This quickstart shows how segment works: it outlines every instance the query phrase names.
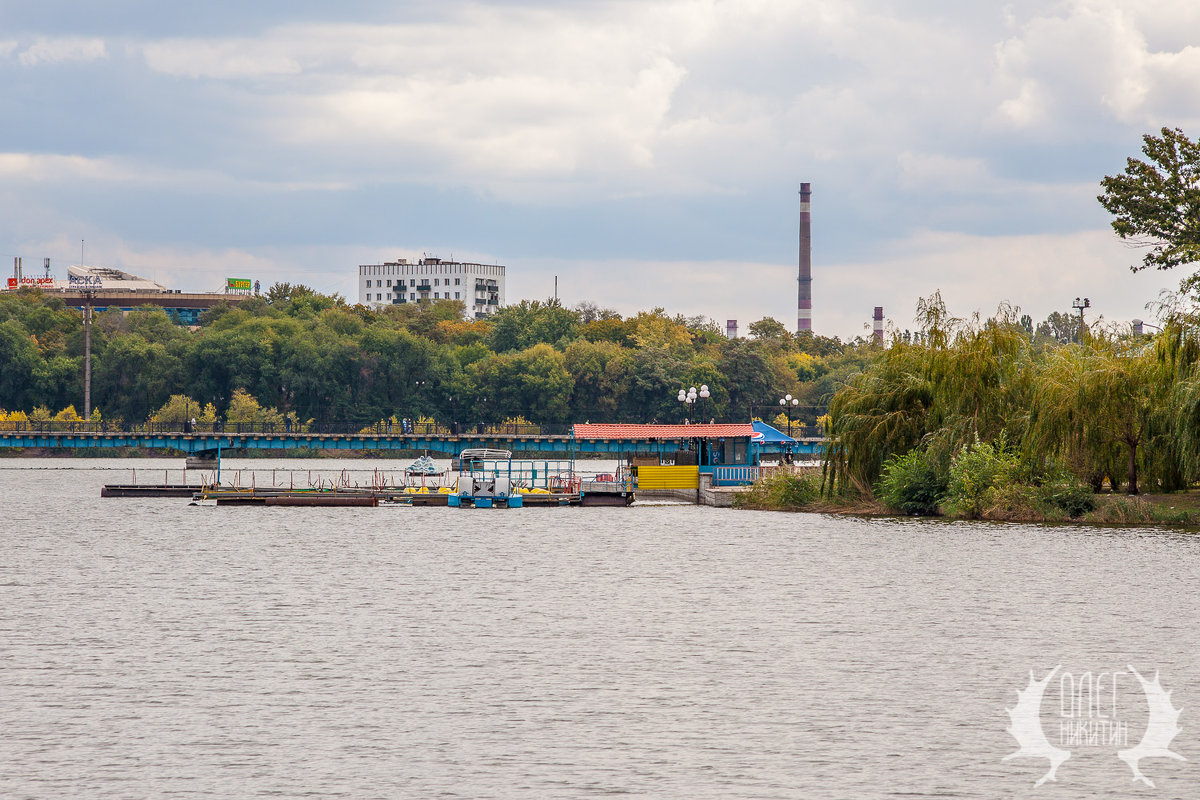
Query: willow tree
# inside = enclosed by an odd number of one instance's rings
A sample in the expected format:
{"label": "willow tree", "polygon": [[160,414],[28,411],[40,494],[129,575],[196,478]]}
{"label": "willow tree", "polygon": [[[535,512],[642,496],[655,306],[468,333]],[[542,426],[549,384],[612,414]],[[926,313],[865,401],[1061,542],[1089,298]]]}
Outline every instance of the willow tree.
{"label": "willow tree", "polygon": [[1197,334],[1197,320],[1194,313],[1176,308],[1168,314],[1162,333],[1155,337],[1156,354],[1163,366],[1174,378],[1169,405],[1172,440],[1184,480],[1191,481],[1200,480],[1200,339]]}
{"label": "willow tree", "polygon": [[951,455],[963,446],[976,440],[993,441],[1006,432],[1012,440],[1019,440],[1024,433],[1031,390],[1031,348],[1027,332],[1020,326],[1016,308],[1005,305],[991,319],[963,321],[958,325],[952,346],[934,350],[931,360],[931,380],[936,388],[934,411],[928,445],[939,462],[947,467]]}
{"label": "willow tree", "polygon": [[1171,370],[1152,348],[1132,341],[1102,335],[1089,338],[1086,344],[1061,347],[1049,353],[1039,373],[1026,446],[1029,452],[1058,456],[1095,484],[1107,473],[1115,485],[1120,482],[1120,464],[1124,466],[1128,494],[1139,494],[1142,467],[1152,466],[1151,477],[1166,488],[1175,488],[1175,466],[1169,434],[1169,402],[1173,381]]}
{"label": "willow tree", "polygon": [[1023,434],[1031,382],[1029,375],[1030,346],[1027,332],[1020,326],[1016,310],[1004,305],[994,318],[965,320],[949,316],[939,293],[918,302],[919,345],[896,339],[871,367],[840,390],[831,401],[826,475],[828,487],[866,489],[876,482],[886,459],[922,446],[942,469],[947,469],[952,454],[965,444],[979,440],[990,441],[1008,430],[1015,438]]}
{"label": "willow tree", "polygon": [[879,475],[888,456],[907,452],[919,444],[928,429],[927,417],[934,402],[934,387],[928,377],[928,347],[898,343],[887,350],[876,364],[853,378],[831,399],[826,432],[829,438],[826,454],[825,482],[828,489],[851,489],[866,494]]}

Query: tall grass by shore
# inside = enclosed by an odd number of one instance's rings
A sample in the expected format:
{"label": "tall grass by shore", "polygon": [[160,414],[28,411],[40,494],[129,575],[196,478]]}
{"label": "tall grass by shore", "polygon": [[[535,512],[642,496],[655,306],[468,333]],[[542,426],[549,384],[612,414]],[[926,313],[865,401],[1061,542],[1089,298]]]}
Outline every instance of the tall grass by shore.
{"label": "tall grass by shore", "polygon": [[1200,528],[1200,508],[1190,503],[1196,499],[1186,493],[1149,498],[1116,494],[1093,494],[1084,511],[1079,504],[1079,493],[1076,487],[1035,486],[1017,483],[983,492],[978,505],[969,508],[938,505],[927,514],[916,514],[891,506],[875,496],[855,497],[821,494],[821,475],[815,471],[796,473],[779,471],[771,473],[734,497],[733,506],[740,509],[827,513],[872,516],[925,516],[960,519],[1031,523],[1072,523],[1094,525],[1162,525]]}

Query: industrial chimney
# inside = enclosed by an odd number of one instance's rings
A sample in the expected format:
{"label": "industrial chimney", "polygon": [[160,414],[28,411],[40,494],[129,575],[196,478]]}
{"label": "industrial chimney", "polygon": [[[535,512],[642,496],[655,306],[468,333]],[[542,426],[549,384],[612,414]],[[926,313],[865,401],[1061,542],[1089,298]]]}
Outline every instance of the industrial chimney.
{"label": "industrial chimney", "polygon": [[811,258],[811,183],[801,183],[800,194],[799,250],[798,305],[798,313],[797,332],[812,331]]}
{"label": "industrial chimney", "polygon": [[726,335],[728,339],[736,339],[738,334],[738,327],[736,319],[727,320],[726,329]]}
{"label": "industrial chimney", "polygon": [[883,307],[879,306],[874,307],[873,326],[873,333],[874,341],[879,344],[883,343],[884,326],[883,322],[884,318]]}

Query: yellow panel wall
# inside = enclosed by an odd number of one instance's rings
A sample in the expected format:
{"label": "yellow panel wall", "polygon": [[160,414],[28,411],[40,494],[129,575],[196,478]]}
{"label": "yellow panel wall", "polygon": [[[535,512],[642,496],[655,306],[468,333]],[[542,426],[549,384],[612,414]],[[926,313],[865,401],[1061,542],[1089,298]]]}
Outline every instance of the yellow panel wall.
{"label": "yellow panel wall", "polygon": [[667,489],[699,489],[699,466],[639,466],[637,488],[644,490]]}

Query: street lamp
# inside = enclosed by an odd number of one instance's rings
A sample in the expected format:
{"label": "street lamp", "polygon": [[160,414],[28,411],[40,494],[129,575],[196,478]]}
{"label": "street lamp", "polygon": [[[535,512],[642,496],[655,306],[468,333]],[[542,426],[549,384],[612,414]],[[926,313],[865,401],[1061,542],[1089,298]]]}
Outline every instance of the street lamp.
{"label": "street lamp", "polygon": [[702,385],[699,390],[693,386],[686,390],[681,388],[678,392],[676,399],[685,405],[685,420],[691,416],[688,406],[696,407],[699,400],[709,398],[711,394],[707,385]]}
{"label": "street lamp", "polygon": [[678,392],[676,399],[680,402],[684,404],[684,409],[685,417],[684,422],[686,424],[691,415],[691,413],[688,407],[696,402],[697,396],[695,387],[691,387],[690,391],[681,388]]}
{"label": "street lamp", "polygon": [[787,417],[788,429],[788,436],[791,436],[791,410],[799,405],[799,398],[793,398],[791,394],[787,394],[778,401],[780,406],[784,408]]}

